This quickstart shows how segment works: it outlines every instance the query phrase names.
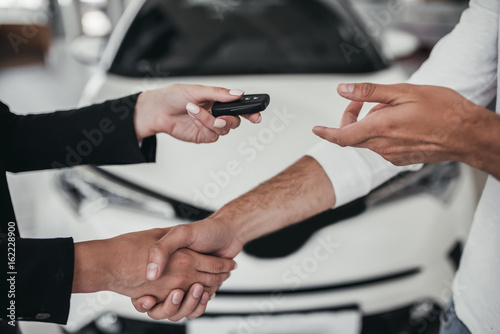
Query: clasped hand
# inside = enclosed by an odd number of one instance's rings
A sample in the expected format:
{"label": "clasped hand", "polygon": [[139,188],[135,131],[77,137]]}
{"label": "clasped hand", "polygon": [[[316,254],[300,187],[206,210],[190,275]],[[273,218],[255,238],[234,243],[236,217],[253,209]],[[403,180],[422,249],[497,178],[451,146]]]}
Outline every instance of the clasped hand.
{"label": "clasped hand", "polygon": [[[206,255],[187,249],[176,250],[170,257],[168,262],[156,280],[150,282],[144,275],[148,261],[150,248],[166,235],[169,229],[163,228],[126,234],[110,239],[79,243],[75,244],[75,273],[73,283],[73,293],[86,293],[100,291],[111,291],[134,298],[149,296],[142,304],[133,303],[140,310],[147,308],[149,316],[154,319],[162,319],[167,318],[176,322],[184,317],[196,317],[204,313],[207,303],[221,285],[230,275],[230,271],[234,269],[236,264],[233,260]],[[154,305],[163,301],[168,301],[158,306]]]}

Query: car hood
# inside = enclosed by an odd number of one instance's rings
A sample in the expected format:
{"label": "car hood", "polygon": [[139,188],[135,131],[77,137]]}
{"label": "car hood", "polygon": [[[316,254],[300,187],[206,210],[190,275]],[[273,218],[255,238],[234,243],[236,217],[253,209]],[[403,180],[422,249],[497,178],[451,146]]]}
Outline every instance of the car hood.
{"label": "car hood", "polygon": [[271,97],[271,102],[267,110],[262,113],[263,121],[257,125],[243,120],[241,126],[215,143],[198,145],[182,142],[164,134],[158,135],[157,163],[126,166],[115,166],[103,167],[109,172],[163,195],[209,210],[216,210],[224,204],[247,191],[276,174],[301,157],[321,140],[310,131],[316,125],[337,126],[348,101],[340,97],[336,92],[337,85],[342,82],[353,82],[368,81],[380,83],[394,83],[404,81],[407,76],[398,68],[394,67],[387,70],[371,74],[357,75],[273,75],[161,78],[151,78],[131,79],[103,73],[97,74],[89,81],[82,99],[82,104],[94,103],[140,91],[151,89],[175,83],[197,84],[210,85],[241,89],[249,93],[268,93]]}

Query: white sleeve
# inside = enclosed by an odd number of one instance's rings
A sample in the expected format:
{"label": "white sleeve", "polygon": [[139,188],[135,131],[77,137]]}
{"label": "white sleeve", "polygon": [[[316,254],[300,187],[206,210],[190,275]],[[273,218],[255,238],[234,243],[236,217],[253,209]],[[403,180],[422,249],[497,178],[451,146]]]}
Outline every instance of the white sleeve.
{"label": "white sleeve", "polygon": [[[463,13],[460,22],[454,30],[437,44],[428,61],[410,78],[409,83],[434,85],[448,87],[455,90],[468,99],[480,105],[485,105],[495,96],[497,79],[498,32],[500,1],[496,0],[472,0],[468,9]],[[336,197],[335,208],[367,194],[373,189],[401,172],[420,169],[422,165],[416,165],[401,167],[395,166],[371,150],[348,147],[343,148],[323,140],[306,154],[317,160],[327,174],[333,186]]]}
{"label": "white sleeve", "polygon": [[497,92],[497,76],[499,37],[499,23],[500,1],[496,0],[472,0],[468,9],[464,11],[459,22],[452,32],[439,41],[433,50],[430,57],[410,79],[407,83],[441,86],[447,87],[456,91],[466,98],[477,104],[485,106],[493,99]]}
{"label": "white sleeve", "polygon": [[322,167],[328,176],[334,188],[336,199],[335,207],[339,207],[367,194],[373,189],[401,172],[420,169],[422,165],[415,165],[399,167],[392,164],[384,159],[376,153],[368,149],[347,147],[344,148],[326,141],[322,141],[310,150],[307,154],[315,159]]}

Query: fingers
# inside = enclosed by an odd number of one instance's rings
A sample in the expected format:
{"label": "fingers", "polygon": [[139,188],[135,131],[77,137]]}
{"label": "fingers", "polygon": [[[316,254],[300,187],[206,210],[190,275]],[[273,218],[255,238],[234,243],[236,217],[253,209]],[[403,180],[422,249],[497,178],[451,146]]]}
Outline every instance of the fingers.
{"label": "fingers", "polygon": [[207,110],[196,105],[190,102],[186,105],[186,109],[193,118],[198,121],[205,127],[218,135],[224,135],[228,134],[230,130],[236,128],[240,125],[240,121],[239,117],[233,117],[229,116],[216,118]]}
{"label": "fingers", "polygon": [[257,124],[261,123],[262,119],[261,113],[253,113],[255,114],[243,115],[241,116],[243,117],[251,122],[255,124]]}
{"label": "fingers", "polygon": [[244,95],[244,91],[237,89],[228,89],[220,87],[216,87],[199,85],[189,86],[189,92],[197,101],[202,102],[208,101],[219,102],[229,102],[234,101],[240,98]]}
{"label": "fingers", "polygon": [[[378,113],[366,117],[361,120],[354,123],[348,124],[341,128],[329,128],[322,126],[313,127],[313,133],[322,138],[333,143],[343,147],[350,146],[360,146],[366,141],[374,138],[385,137],[390,137],[391,129],[398,127],[394,120],[399,115],[403,115],[402,110],[404,110],[403,106],[389,107],[390,112]],[[378,110],[383,109],[382,105],[374,107]],[[404,115],[399,117],[404,119]]]}
{"label": "fingers", "polygon": [[[184,292],[181,290],[173,290],[166,299],[164,303],[159,304],[147,313],[151,318],[155,320],[168,319],[175,322],[180,320],[188,316],[197,317],[204,313],[208,302],[210,298],[208,293],[204,291],[203,285],[196,283],[191,286],[188,292],[184,297]],[[182,300],[183,296],[184,300]]]}
{"label": "fingers", "polygon": [[178,289],[174,289],[176,290],[172,290],[166,300],[162,303],[158,304],[147,313],[149,317],[155,320],[169,319],[178,313],[181,306],[181,303],[184,297],[184,291]]}
{"label": "fingers", "polygon": [[236,263],[234,260],[216,257],[197,253],[194,254],[195,264],[195,268],[197,271],[214,274],[224,273],[228,273],[236,268]]}
{"label": "fingers", "polygon": [[357,121],[359,114],[364,104],[363,102],[352,101],[348,106],[344,112],[342,119],[341,118],[340,128],[342,128]]}
{"label": "fingers", "polygon": [[201,273],[197,276],[196,281],[203,284],[206,287],[211,288],[215,288],[213,289],[218,290],[224,281],[228,279],[230,277],[230,273],[213,274],[205,273]]}
{"label": "fingers", "polygon": [[235,116],[222,116],[215,119],[214,123],[219,125],[220,126],[224,123],[219,121],[223,121],[225,122],[226,126],[224,127],[231,129],[236,129],[241,124],[241,120],[239,117]]}
{"label": "fingers", "polygon": [[391,106],[387,104],[380,103],[378,104],[371,109],[368,114],[370,114],[382,109],[384,109],[390,107],[391,107]]}
{"label": "fingers", "polygon": [[136,310],[141,313],[144,313],[148,311],[155,306],[157,302],[155,297],[149,296],[142,296],[144,297],[136,298],[132,298],[132,303]]}
{"label": "fingers", "polygon": [[394,105],[402,103],[406,101],[406,97],[409,92],[409,87],[412,86],[408,84],[386,85],[382,85],[370,83],[361,83],[357,84],[339,84],[337,91],[343,97],[353,101],[366,102],[376,102]]}
{"label": "fingers", "polygon": [[335,128],[329,128],[322,126],[317,126],[313,128],[313,133],[322,138],[328,141],[343,147],[359,145],[361,143],[373,137],[370,124],[364,120],[353,124],[348,125],[341,129]]}
{"label": "fingers", "polygon": [[187,315],[186,317],[189,319],[193,319],[198,317],[204,314],[208,305],[208,301],[212,300],[211,299],[210,295],[206,292],[204,292],[200,302],[194,311]]}
{"label": "fingers", "polygon": [[195,312],[203,300],[205,305],[202,305],[202,313],[204,312],[207,303],[209,299],[208,293],[204,292],[203,286],[197,283],[192,285],[190,289],[186,295],[180,307],[177,312],[173,315],[169,316],[168,319],[175,322],[180,320]]}
{"label": "fingers", "polygon": [[177,226],[173,228],[153,245],[150,249],[147,270],[147,279],[152,281],[160,277],[164,270],[166,264],[170,255],[172,255],[177,249],[189,247],[192,241],[191,229],[187,226]]}

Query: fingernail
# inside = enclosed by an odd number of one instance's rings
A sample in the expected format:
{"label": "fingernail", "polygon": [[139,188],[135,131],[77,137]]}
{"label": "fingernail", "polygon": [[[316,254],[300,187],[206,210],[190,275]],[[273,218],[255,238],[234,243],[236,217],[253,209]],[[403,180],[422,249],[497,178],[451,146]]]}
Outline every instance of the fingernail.
{"label": "fingernail", "polygon": [[150,263],[147,268],[147,278],[151,280],[155,279],[157,277],[159,269],[159,266],[155,263]]}
{"label": "fingernail", "polygon": [[255,124],[258,124],[262,122],[262,115],[259,115],[259,117],[257,121],[256,120]]}
{"label": "fingernail", "polygon": [[233,270],[237,269],[238,265],[236,262],[233,268]]}
{"label": "fingernail", "polygon": [[195,115],[199,113],[200,112],[200,108],[196,105],[190,102],[186,105],[186,110],[192,114],[196,114]]}
{"label": "fingernail", "polygon": [[199,286],[196,286],[193,291],[193,297],[197,299],[200,298],[203,293],[203,287]]}
{"label": "fingernail", "polygon": [[236,96],[240,96],[244,94],[244,91],[237,89],[231,89],[229,92],[230,95]]}
{"label": "fingernail", "polygon": [[225,120],[221,119],[216,119],[214,123],[214,127],[221,129],[225,127],[227,123],[226,122]]}
{"label": "fingernail", "polygon": [[201,302],[200,300],[201,304],[207,304],[210,299],[210,297],[208,293],[206,292],[205,292],[202,297]]}
{"label": "fingernail", "polygon": [[175,305],[179,305],[182,301],[182,294],[179,292],[175,292],[172,299],[172,303]]}
{"label": "fingernail", "polygon": [[153,305],[149,302],[144,302],[142,305],[143,308],[147,310],[150,310],[151,309]]}
{"label": "fingernail", "polygon": [[213,300],[215,298],[216,294],[215,293],[211,295],[210,300]]}
{"label": "fingernail", "polygon": [[349,94],[353,92],[355,87],[355,85],[353,84],[340,84],[338,88],[341,93],[345,94]]}

